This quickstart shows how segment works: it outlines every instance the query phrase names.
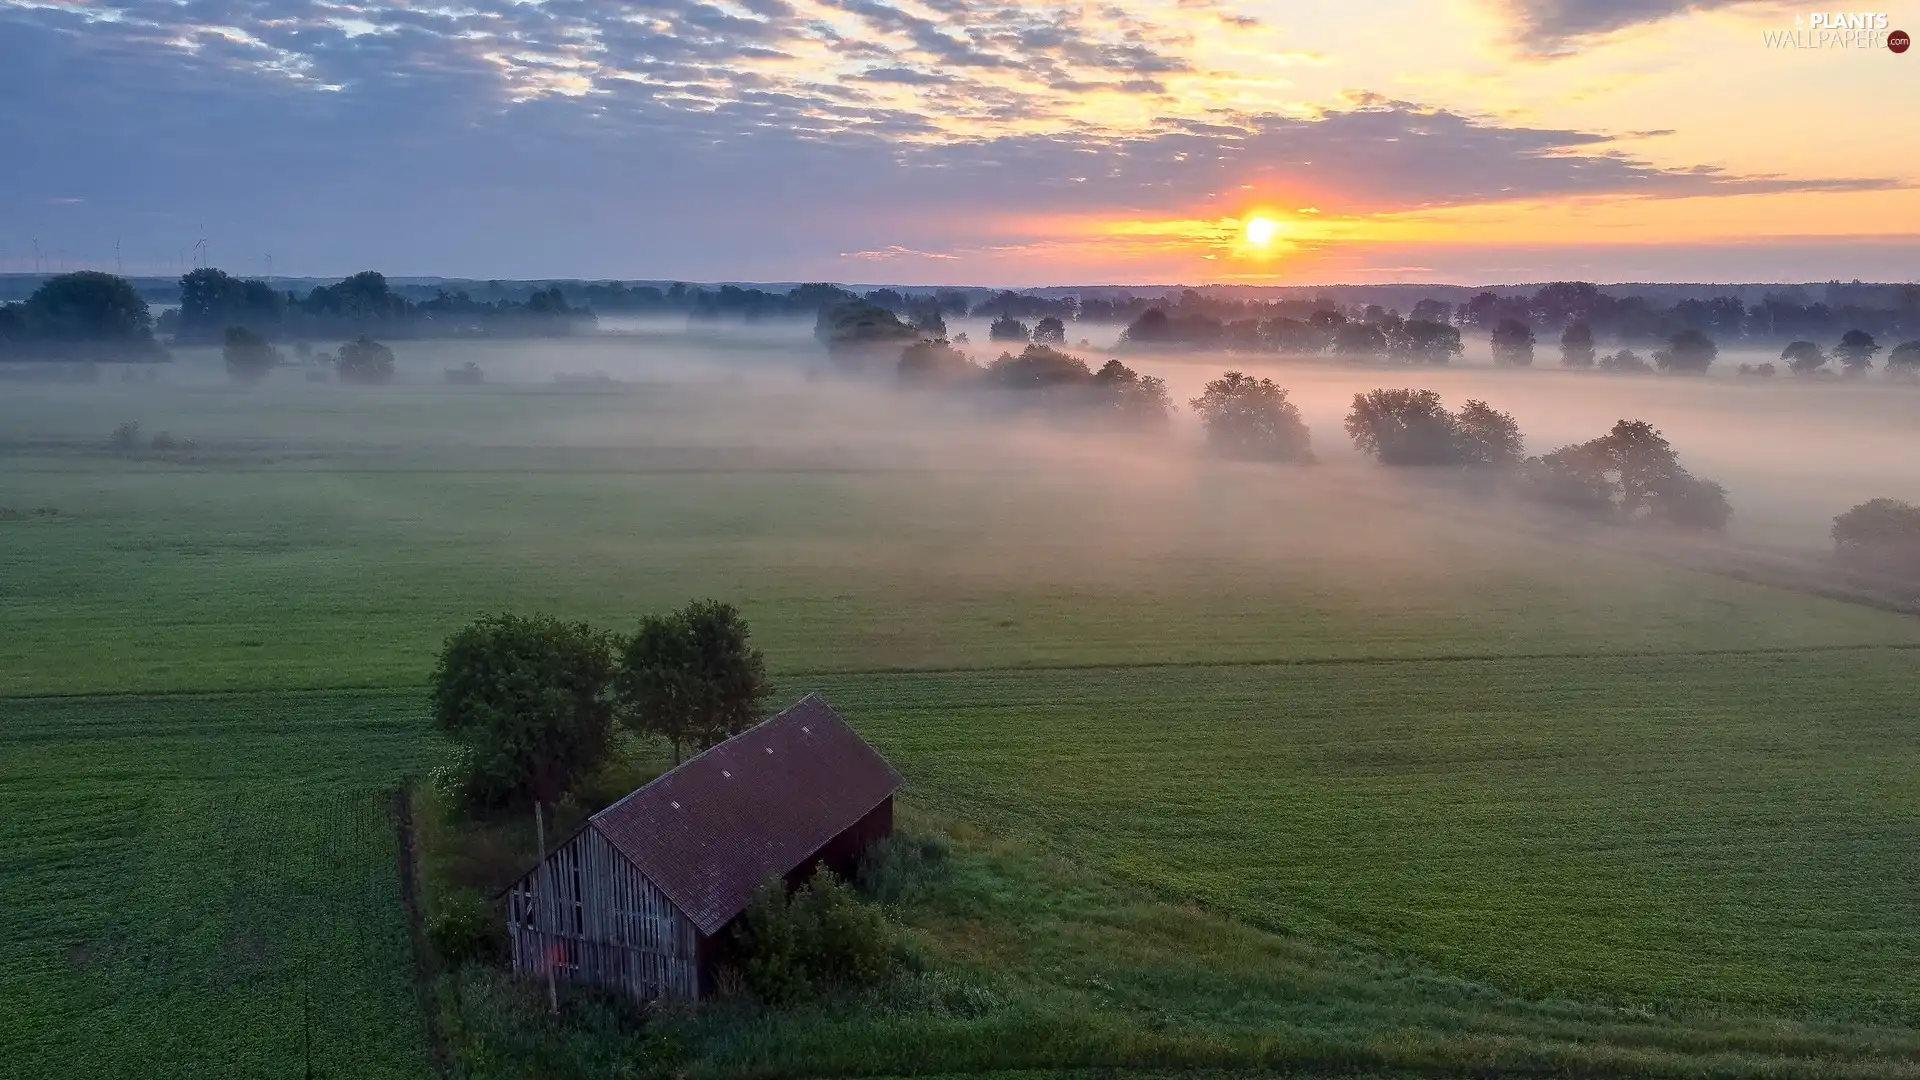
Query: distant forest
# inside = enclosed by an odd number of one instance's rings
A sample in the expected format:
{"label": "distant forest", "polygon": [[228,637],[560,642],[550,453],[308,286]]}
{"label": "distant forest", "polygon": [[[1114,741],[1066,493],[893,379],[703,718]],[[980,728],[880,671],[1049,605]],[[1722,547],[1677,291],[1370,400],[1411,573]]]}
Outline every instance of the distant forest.
{"label": "distant forest", "polygon": [[[236,326],[267,341],[338,341],[359,338],[557,337],[596,331],[600,314],[682,317],[693,323],[825,318],[828,311],[862,310],[891,316],[885,334],[945,341],[948,318],[991,319],[993,342],[1065,344],[1075,323],[1125,324],[1122,348],[1384,358],[1411,363],[1448,363],[1464,353],[1463,332],[1485,335],[1495,363],[1527,367],[1542,350],[1552,363],[1617,371],[1705,371],[1722,347],[1781,349],[1781,369],[1797,374],[1862,374],[1880,353],[1892,374],[1915,375],[1920,363],[1920,285],[1828,285],[1821,300],[1799,285],[1753,297],[1753,286],[1728,286],[1726,296],[1672,299],[1681,286],[1646,286],[1649,295],[1620,295],[1620,288],[1566,281],[1523,291],[1432,286],[1407,309],[1341,301],[1341,295],[1385,295],[1385,287],[1334,288],[1282,298],[1211,288],[1139,294],[1116,288],[1009,290],[880,288],[861,293],[823,282],[785,288],[581,281],[396,283],[374,271],[300,290],[203,267],[178,279],[177,306],[154,318],[148,300],[162,283],[87,271],[41,279],[24,301],[0,304],[0,360],[161,360],[166,344],[216,345]],[[1742,374],[1774,375],[1769,363],[1742,367]],[[1414,296],[1417,286],[1393,286],[1392,296]]]}

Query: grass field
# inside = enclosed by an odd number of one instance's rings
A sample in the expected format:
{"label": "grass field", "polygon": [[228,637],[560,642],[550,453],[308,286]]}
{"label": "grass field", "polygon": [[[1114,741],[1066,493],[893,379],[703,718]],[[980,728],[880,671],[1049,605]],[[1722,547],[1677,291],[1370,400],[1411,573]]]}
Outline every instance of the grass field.
{"label": "grass field", "polygon": [[[751,381],[693,380],[672,364],[616,389],[279,386],[246,395],[184,370],[169,386],[11,387],[1,406],[0,599],[0,844],[0,1014],[0,1056],[32,1076],[298,1074],[310,1041],[318,1075],[413,1076],[426,1070],[382,794],[436,760],[418,688],[443,635],[480,611],[544,609],[617,627],[644,612],[710,593],[742,604],[787,696],[819,688],[900,765],[916,812],[966,838],[952,895],[911,917],[925,945],[1001,1003],[975,1016],[767,1018],[687,1029],[703,1071],[737,1076],[1123,1065],[1632,1073],[1902,1075],[1920,1008],[1920,713],[1920,620],[1544,539],[1477,511],[1430,514],[1349,460],[1301,472],[1206,465],[1182,450],[991,424],[860,389],[810,385],[749,350],[722,358]],[[197,441],[190,452],[112,454],[104,436],[124,419]],[[543,363],[590,371],[619,359],[599,345]],[[903,1056],[916,1037],[949,1052]],[[451,367],[450,346],[416,360]]]}

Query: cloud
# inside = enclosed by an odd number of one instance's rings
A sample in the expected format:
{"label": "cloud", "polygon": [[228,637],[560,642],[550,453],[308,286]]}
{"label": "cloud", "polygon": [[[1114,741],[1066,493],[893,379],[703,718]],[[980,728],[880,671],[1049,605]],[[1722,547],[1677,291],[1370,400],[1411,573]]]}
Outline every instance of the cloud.
{"label": "cloud", "polygon": [[1503,0],[1512,24],[1514,38],[1524,51],[1537,56],[1566,55],[1580,45],[1632,28],[1695,12],[1754,5],[1769,0]]}
{"label": "cloud", "polygon": [[[124,229],[130,250],[171,251],[202,220],[220,249],[272,250],[284,270],[659,275],[784,279],[813,276],[821,260],[911,260],[1035,241],[1007,222],[1089,213],[1224,216],[1247,190],[1333,215],[1378,214],[1490,202],[1596,196],[1671,197],[1790,190],[1840,191],[1892,186],[1886,178],[1758,176],[1648,164],[1607,132],[1531,127],[1361,92],[1318,112],[1225,111],[1195,104],[1180,89],[1205,74],[1181,35],[1114,6],[1007,7],[960,0],[922,0],[909,10],[870,0],[467,0],[461,7],[389,7],[386,0],[37,0],[0,3],[0,144],[34,168],[0,170],[0,233],[48,236],[53,226],[92,231],[67,246],[103,250]],[[1123,101],[1124,123],[1084,104]],[[52,223],[50,198],[84,199]]]}

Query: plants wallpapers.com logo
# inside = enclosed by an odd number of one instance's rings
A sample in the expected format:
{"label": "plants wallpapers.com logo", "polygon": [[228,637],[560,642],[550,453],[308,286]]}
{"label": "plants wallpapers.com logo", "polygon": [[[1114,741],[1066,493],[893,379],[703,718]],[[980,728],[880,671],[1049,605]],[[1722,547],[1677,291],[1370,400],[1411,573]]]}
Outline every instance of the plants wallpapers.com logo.
{"label": "plants wallpapers.com logo", "polygon": [[1889,14],[1884,12],[1814,12],[1794,15],[1794,27],[1763,31],[1763,43],[1770,49],[1793,50],[1823,49],[1886,50],[1899,55],[1910,48],[1910,36],[1903,30],[1892,29]]}

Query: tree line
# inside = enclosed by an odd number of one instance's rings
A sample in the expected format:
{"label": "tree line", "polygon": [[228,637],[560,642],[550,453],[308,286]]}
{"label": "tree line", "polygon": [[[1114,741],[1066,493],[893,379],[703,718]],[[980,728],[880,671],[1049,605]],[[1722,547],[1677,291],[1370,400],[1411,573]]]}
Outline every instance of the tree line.
{"label": "tree line", "polygon": [[[1374,305],[1354,319],[1336,309],[1318,309],[1304,320],[1286,317],[1221,321],[1205,315],[1149,308],[1123,331],[1122,347],[1145,351],[1170,349],[1300,355],[1330,355],[1356,360],[1388,360],[1414,364],[1448,364],[1465,353],[1459,325],[1448,321],[1445,311],[1416,309],[1416,316],[1409,319]],[[1658,371],[1679,374],[1706,373],[1718,357],[1720,344],[1698,328],[1679,328],[1647,357],[1627,347],[1602,355],[1593,323],[1577,318],[1559,331],[1558,363],[1565,367],[1628,374]],[[1847,377],[1865,376],[1881,346],[1872,334],[1855,327],[1840,334],[1830,353],[1810,340],[1795,340],[1782,349],[1781,359],[1795,375],[1818,374],[1831,359]],[[1490,324],[1488,352],[1496,367],[1532,367],[1539,340],[1534,325],[1508,316]],[[1920,339],[1894,346],[1887,358],[1886,369],[1890,377],[1911,380],[1920,377]],[[1740,375],[1774,375],[1773,364],[1741,365]]]}
{"label": "tree line", "polygon": [[558,286],[535,290],[524,300],[474,300],[467,292],[439,289],[429,298],[413,300],[396,291],[381,272],[363,271],[330,285],[315,286],[303,297],[256,280],[242,280],[215,268],[195,269],[181,278],[181,307],[163,314],[156,328],[180,344],[221,343],[228,329],[238,326],[270,341],[352,339],[363,335],[404,338],[480,336],[531,337],[565,336],[594,329],[597,318],[591,309],[570,304]]}

